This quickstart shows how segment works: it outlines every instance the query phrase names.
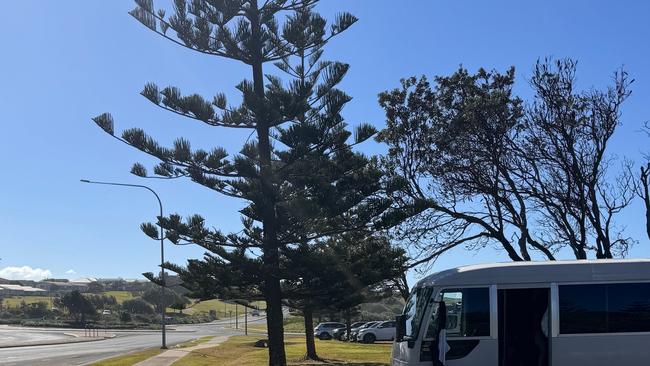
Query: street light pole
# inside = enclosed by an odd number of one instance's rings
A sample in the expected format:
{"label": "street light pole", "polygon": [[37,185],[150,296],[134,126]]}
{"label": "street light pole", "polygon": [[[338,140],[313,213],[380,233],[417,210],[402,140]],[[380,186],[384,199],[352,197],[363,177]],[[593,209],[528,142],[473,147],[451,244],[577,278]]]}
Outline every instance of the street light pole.
{"label": "street light pole", "polygon": [[[164,266],[164,236],[162,227],[160,227],[160,244],[161,266],[161,295],[160,304],[162,335],[162,342],[161,349],[167,349],[166,342],[165,306],[164,298],[165,294],[166,280]],[[163,218],[163,207],[160,198],[156,192],[148,186],[132,184],[94,181],[83,179],[79,181],[84,183],[106,185],[128,187],[142,188],[151,192],[156,198],[159,204],[160,215],[158,217]]]}

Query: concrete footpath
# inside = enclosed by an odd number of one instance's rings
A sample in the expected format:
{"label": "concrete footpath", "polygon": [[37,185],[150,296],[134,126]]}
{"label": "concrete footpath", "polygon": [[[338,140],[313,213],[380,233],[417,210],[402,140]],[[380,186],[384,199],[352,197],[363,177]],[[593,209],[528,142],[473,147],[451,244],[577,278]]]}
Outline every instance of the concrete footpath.
{"label": "concrete footpath", "polygon": [[166,351],[153,357],[135,364],[135,366],[169,366],[190,353],[195,350],[214,347],[217,346],[229,338],[227,336],[217,336],[209,341],[192,347],[172,349]]}

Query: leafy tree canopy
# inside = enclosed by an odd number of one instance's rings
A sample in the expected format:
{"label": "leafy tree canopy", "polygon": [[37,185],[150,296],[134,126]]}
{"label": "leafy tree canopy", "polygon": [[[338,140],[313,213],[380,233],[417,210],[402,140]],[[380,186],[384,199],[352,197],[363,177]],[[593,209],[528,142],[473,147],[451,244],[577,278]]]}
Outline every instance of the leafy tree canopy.
{"label": "leafy tree canopy", "polygon": [[621,174],[613,176],[609,169],[615,161],[606,148],[620,121],[621,106],[629,95],[630,80],[624,71],[615,73],[613,85],[604,90],[575,91],[576,62],[569,60],[545,60],[537,63],[530,81],[534,95],[528,104],[513,93],[515,74],[512,68],[505,72],[480,70],[473,75],[462,67],[452,75],[435,77],[433,84],[425,78],[409,78],[402,81],[402,87],[380,94],[380,103],[386,113],[387,125],[378,138],[389,146],[389,153],[383,161],[386,175],[401,183],[395,195],[396,208],[386,219],[386,226],[398,225],[398,234],[413,243],[414,265],[428,263],[444,252],[458,246],[477,249],[493,244],[504,250],[512,260],[530,260],[535,253],[547,259],[554,259],[557,251],[567,246],[578,258],[586,258],[589,252],[599,258],[608,258],[625,253],[632,240],[623,234],[615,219],[618,213],[631,202],[633,184],[627,162],[623,161]]}

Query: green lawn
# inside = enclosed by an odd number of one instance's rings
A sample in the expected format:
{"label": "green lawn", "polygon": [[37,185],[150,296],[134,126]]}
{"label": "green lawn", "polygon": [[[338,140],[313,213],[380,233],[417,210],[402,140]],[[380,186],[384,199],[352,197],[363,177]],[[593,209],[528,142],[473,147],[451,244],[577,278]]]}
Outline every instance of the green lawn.
{"label": "green lawn", "polygon": [[[218,317],[223,319],[229,317],[231,311],[234,317],[237,311],[241,316],[246,308],[240,305],[235,307],[235,304],[227,303],[220,300],[215,299],[198,302],[190,306],[183,312],[188,314],[205,313],[209,313],[210,310],[216,310]],[[265,309],[265,305],[262,301],[253,303],[261,309]]]}
{"label": "green lawn", "polygon": [[123,303],[126,299],[127,300],[134,298],[134,297],[131,292],[127,291],[108,291],[103,293],[104,295],[111,296],[115,297],[118,303],[119,304]]}
{"label": "green lawn", "polygon": [[[331,341],[322,341],[316,340],[316,350],[324,362],[304,361],[305,350],[304,337],[286,337],[285,348],[289,365],[294,366],[323,364],[345,366],[388,366],[390,357],[391,345],[386,343],[369,345],[365,344]],[[231,337],[225,342],[218,346],[193,351],[175,363],[174,366],[237,366],[241,365],[254,366],[266,366],[268,362],[268,350],[264,348],[256,348],[252,345],[260,337],[248,336]],[[161,353],[161,349],[154,348],[131,353],[92,364],[92,366],[130,366]],[[207,341],[213,337],[205,337],[181,344],[174,347],[181,348],[191,347]]]}
{"label": "green lawn", "polygon": [[[391,344],[363,344],[333,341],[322,341],[316,340],[316,348],[319,355],[325,362],[304,361],[304,356],[306,351],[303,337],[287,337],[285,344],[285,348],[289,365],[314,365],[323,364],[345,366],[387,366],[390,361]],[[230,338],[219,346],[194,351],[172,365],[177,366],[210,366],[214,365],[227,366],[238,366],[242,365],[253,366],[266,366],[268,362],[268,350],[264,348],[254,348],[253,344],[259,337],[248,337],[239,336]]]}
{"label": "green lawn", "polygon": [[19,307],[23,301],[27,304],[42,302],[46,302],[49,307],[50,303],[50,297],[46,296],[13,296],[5,298],[3,302],[3,306],[8,307]]}

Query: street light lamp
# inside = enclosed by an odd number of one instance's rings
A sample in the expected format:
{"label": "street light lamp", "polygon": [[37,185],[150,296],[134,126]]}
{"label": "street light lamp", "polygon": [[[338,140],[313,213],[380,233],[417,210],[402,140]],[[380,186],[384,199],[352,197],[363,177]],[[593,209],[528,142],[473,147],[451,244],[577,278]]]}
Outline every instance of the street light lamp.
{"label": "street light lamp", "polygon": [[[165,301],[164,301],[166,282],[164,266],[164,236],[162,227],[160,227],[160,243],[161,265],[161,295],[160,304],[162,335],[162,344],[161,349],[167,349],[166,342],[165,306]],[[147,190],[154,194],[159,204],[160,214],[161,219],[163,215],[163,210],[162,203],[159,196],[154,190],[147,186],[141,185],[120,183],[108,182],[92,181],[84,179],[79,180],[84,183],[106,185],[128,187],[142,188]]]}

